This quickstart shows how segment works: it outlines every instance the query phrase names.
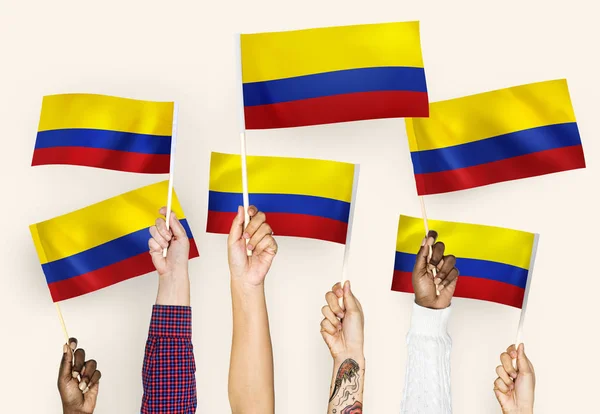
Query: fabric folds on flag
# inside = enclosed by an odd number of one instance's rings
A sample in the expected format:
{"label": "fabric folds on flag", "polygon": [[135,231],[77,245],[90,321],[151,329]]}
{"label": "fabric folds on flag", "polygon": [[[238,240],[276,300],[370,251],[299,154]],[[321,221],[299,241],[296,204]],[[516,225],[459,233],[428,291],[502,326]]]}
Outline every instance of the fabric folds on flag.
{"label": "fabric folds on flag", "polygon": [[[428,220],[429,227],[437,231],[440,239],[446,246],[445,253],[456,256],[456,266],[459,270],[460,274],[454,296],[494,302],[518,308],[522,307],[528,279],[533,271],[531,267],[538,238],[537,234],[497,227],[435,220]],[[413,293],[412,272],[418,251],[424,236],[424,225],[422,219],[401,215],[399,220],[392,290],[402,292]]]}
{"label": "fabric folds on flag", "polygon": [[290,31],[241,35],[241,52],[243,95],[246,129],[263,129],[293,127],[382,118],[428,116],[428,96],[420,40],[419,21],[404,22],[331,27]]}
{"label": "fabric folds on flag", "polygon": [[139,173],[169,173],[174,102],[145,101],[101,95],[87,94],[63,94],[44,97],[33,157],[32,165],[64,164],[84,166]]}
{"label": "fabric folds on flag", "polygon": [[[125,280],[151,272],[154,268],[148,251],[149,229],[155,223],[159,208],[165,204],[168,188],[168,181],[143,187],[52,219],[31,225],[30,230],[54,303],[95,291]],[[185,229],[190,240],[190,258],[198,257],[198,251],[190,228],[176,195],[173,194],[172,209]]]}
{"label": "fabric folds on flag", "polygon": [[[247,156],[247,163],[249,194],[250,203],[267,214],[267,220],[276,235],[312,238],[345,244],[348,227],[354,184],[355,165],[341,162],[296,158],[257,156]],[[240,156],[213,152],[211,157],[209,191],[209,203],[207,225],[207,232],[229,234],[232,222],[242,201],[241,162]]]}
{"label": "fabric folds on flag", "polygon": [[584,154],[566,80],[562,79],[524,85],[430,104],[430,118],[406,119],[406,125],[418,194],[423,195],[450,192],[506,181],[536,176],[585,167]]}

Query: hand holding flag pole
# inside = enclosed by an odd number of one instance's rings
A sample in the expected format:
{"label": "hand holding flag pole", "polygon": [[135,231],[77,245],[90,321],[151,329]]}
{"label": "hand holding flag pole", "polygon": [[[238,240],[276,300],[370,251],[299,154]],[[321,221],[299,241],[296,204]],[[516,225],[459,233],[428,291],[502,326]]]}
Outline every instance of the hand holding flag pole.
{"label": "hand holding flag pole", "polygon": [[[427,215],[425,206],[424,197],[421,196],[419,197],[420,201],[422,214],[425,230],[425,237],[428,237],[429,233],[429,229]],[[437,268],[433,265],[432,271],[435,281],[435,278],[437,274]],[[431,259],[433,251],[431,246],[429,246],[429,256],[428,261]],[[436,286],[436,295],[441,295],[436,284]]]}
{"label": "hand holding flag pole", "polygon": [[[166,216],[166,222],[167,230],[169,230],[170,217],[171,213],[172,203],[173,185],[175,164],[176,142],[177,135],[178,117],[178,103],[174,101],[173,112],[173,119],[171,139],[170,162],[169,182],[168,187],[167,209]],[[163,248],[163,257],[166,257],[168,248]]]}

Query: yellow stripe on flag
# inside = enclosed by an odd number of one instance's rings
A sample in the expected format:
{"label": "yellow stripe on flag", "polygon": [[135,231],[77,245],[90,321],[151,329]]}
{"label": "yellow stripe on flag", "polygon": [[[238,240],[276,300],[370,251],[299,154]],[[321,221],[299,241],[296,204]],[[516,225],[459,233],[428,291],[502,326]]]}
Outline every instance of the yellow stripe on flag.
{"label": "yellow stripe on flag", "polygon": [[[491,261],[515,266],[525,269],[529,268],[535,234],[511,229],[473,224],[433,220],[428,220],[429,228],[438,232],[438,240],[445,244],[445,253],[458,257]],[[424,226],[423,219],[401,215],[399,221],[396,251],[415,254],[418,252],[424,236]]]}
{"label": "yellow stripe on flag", "polygon": [[242,61],[242,83],[257,82],[349,69],[390,66],[423,67],[423,62],[420,42],[419,21],[407,22],[357,25],[321,28],[292,31],[251,34],[241,35]]}
{"label": "yellow stripe on flag", "polygon": [[430,103],[430,118],[406,118],[406,128],[411,152],[429,150],[463,144],[514,132],[554,124],[576,122],[566,80],[562,79],[524,85],[438,102]]}
{"label": "yellow stripe on flag", "polygon": [[[247,156],[248,185],[250,193],[293,194],[323,197],[347,202],[351,202],[354,176],[354,164],[340,162],[298,158],[255,156]],[[211,191],[242,193],[241,170],[241,159],[239,155],[226,154],[213,152],[211,158],[209,189]]]}
{"label": "yellow stripe on flag", "polygon": [[[31,225],[30,229],[41,264],[47,263],[73,255],[142,229],[153,226],[159,215],[158,210],[167,203],[168,180],[159,183],[147,186],[100,202],[70,213],[45,221]],[[172,209],[179,219],[186,218],[175,193],[173,194]]]}
{"label": "yellow stripe on flag", "polygon": [[38,131],[42,131],[62,129],[95,129],[163,136],[170,136],[172,132],[173,112],[174,102],[158,102],[137,100],[103,95],[87,94],[64,94],[47,96],[43,98],[42,109]]}

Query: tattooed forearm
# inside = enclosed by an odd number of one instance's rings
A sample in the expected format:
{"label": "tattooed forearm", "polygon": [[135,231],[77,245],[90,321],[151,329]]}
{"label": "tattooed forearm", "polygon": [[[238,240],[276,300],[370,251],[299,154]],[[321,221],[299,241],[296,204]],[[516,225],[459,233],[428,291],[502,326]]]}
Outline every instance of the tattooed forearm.
{"label": "tattooed forearm", "polygon": [[333,382],[331,395],[329,401],[329,413],[334,414],[362,414],[362,401],[361,373],[364,373],[364,369],[353,359],[350,358],[343,361],[339,367]]}

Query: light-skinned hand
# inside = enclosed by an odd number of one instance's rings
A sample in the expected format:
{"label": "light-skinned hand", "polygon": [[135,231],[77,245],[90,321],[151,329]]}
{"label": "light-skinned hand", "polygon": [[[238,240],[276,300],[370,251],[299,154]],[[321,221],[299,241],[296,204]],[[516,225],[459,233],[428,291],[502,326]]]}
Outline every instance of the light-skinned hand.
{"label": "light-skinned hand", "polygon": [[[346,281],[343,288],[339,282],[333,286],[331,291],[327,292],[325,296],[327,305],[323,306],[322,311],[324,318],[321,323],[321,334],[324,340],[327,345],[334,360],[344,360],[347,358],[357,358],[364,357],[364,317],[362,308],[360,302],[352,293],[350,281]],[[339,298],[343,298],[341,306]]]}
{"label": "light-skinned hand", "polygon": [[[160,305],[190,306],[189,291],[189,280],[188,267],[190,243],[185,230],[173,211],[170,216],[170,227],[167,231],[165,218],[158,218],[154,226],[150,227],[151,237],[148,242],[149,249],[152,261],[159,275],[159,287],[156,303]],[[161,215],[166,216],[166,206],[158,210]],[[163,248],[168,248],[166,257],[163,257]]]}
{"label": "light-skinned hand", "polygon": [[[495,369],[498,376],[494,383],[494,392],[504,414],[529,414],[533,413],[535,382],[535,372],[532,364],[525,354],[524,344],[520,344],[517,351],[514,345],[509,346],[506,352],[503,352],[500,357],[501,364]],[[517,368],[513,368],[513,360],[517,359]]]}
{"label": "light-skinned hand", "polygon": [[[228,240],[228,260],[232,281],[239,282],[252,287],[262,286],[278,250],[278,246],[273,236],[273,231],[267,222],[265,213],[261,212],[254,206],[249,206],[248,211],[250,221],[246,229],[244,229],[244,208],[239,206],[237,215],[233,221]],[[247,249],[253,252],[251,256],[247,256]],[[247,246],[245,240],[249,240]]]}
{"label": "light-skinned hand", "polygon": [[[412,282],[415,293],[415,302],[420,306],[433,309],[443,309],[449,307],[457,284],[459,273],[458,269],[455,267],[456,259],[454,255],[444,255],[445,250],[445,246],[443,242],[435,242],[438,236],[436,231],[431,230],[426,238],[424,238],[416,260],[412,275]],[[437,270],[435,279],[433,273],[434,267]],[[430,247],[432,252],[430,258]],[[437,288],[439,295],[435,292]]]}
{"label": "light-skinned hand", "polygon": [[95,408],[99,389],[99,381],[101,377],[101,373],[97,368],[97,362],[92,359],[85,361],[85,350],[77,348],[78,340],[70,337],[69,342],[70,345],[64,344],[62,357],[59,369],[57,384],[62,402],[63,410],[63,414],[89,414],[93,413]]}

